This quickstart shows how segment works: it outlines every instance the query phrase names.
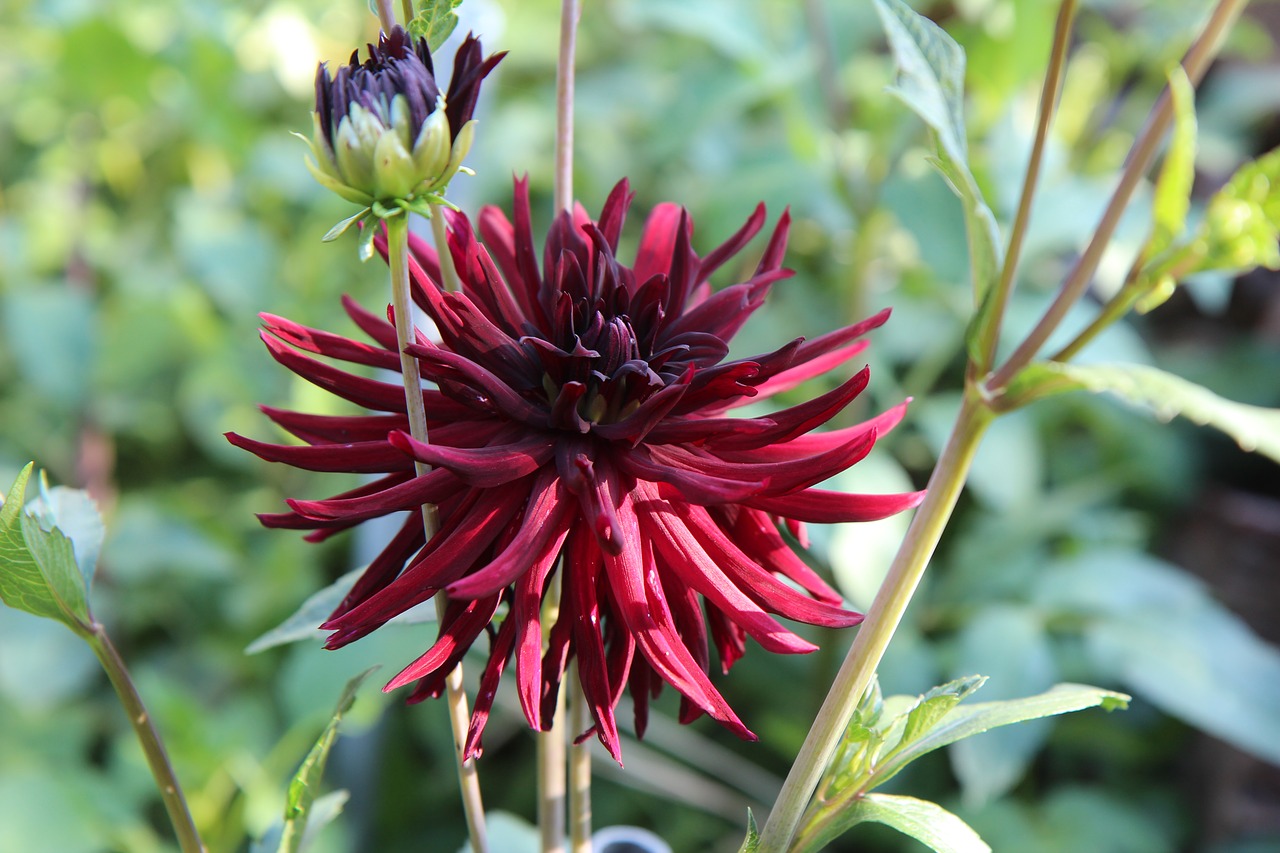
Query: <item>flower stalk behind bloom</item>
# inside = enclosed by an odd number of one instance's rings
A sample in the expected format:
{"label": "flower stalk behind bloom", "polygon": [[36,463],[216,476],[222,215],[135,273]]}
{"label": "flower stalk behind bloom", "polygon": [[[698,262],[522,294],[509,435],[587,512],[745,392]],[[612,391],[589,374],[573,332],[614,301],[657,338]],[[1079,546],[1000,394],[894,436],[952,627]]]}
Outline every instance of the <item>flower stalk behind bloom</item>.
{"label": "flower stalk behind bloom", "polygon": [[[533,244],[527,185],[519,181],[513,221],[493,207],[480,213],[478,242],[465,215],[450,213],[449,251],[463,283],[460,293],[439,286],[439,258],[410,234],[413,298],[439,329],[440,344],[419,340],[407,349],[436,388],[423,389],[431,444],[409,435],[403,390],[313,358],[310,354],[367,367],[397,367],[399,358],[393,324],[347,300],[348,314],[375,343],[369,345],[268,315],[263,338],[274,358],[306,379],[380,415],[316,416],[264,408],[268,416],[309,446],[275,445],[230,434],[230,441],[269,460],[311,469],[381,474],[378,480],[327,500],[291,500],[290,512],[263,516],[267,525],[308,530],[318,540],[374,517],[436,503],[443,526],[428,542],[416,517],[407,520],[325,624],[331,648],[355,641],[443,589],[450,595],[436,642],[387,686],[413,685],[412,702],[442,694],[445,676],[484,633],[491,638],[466,746],[474,756],[502,674],[512,664],[521,706],[532,728],[547,730],[568,661],[576,659],[592,728],[614,758],[621,758],[615,711],[624,693],[632,695],[637,730],[643,734],[650,700],[668,683],[682,695],[681,721],[707,714],[742,737],[754,737],[711,682],[713,653],[726,673],[753,640],[769,652],[802,653],[816,649],[774,617],[831,627],[853,626],[862,618],[789,547],[780,526],[803,538],[803,524],[875,520],[917,505],[923,495],[847,495],[814,486],[853,465],[905,414],[905,403],[864,423],[828,432],[813,431],[839,414],[868,384],[866,368],[810,401],[755,418],[731,416],[732,408],[767,398],[846,363],[865,348],[861,337],[887,320],[887,310],[859,324],[745,359],[727,360],[728,342],[788,271],[781,268],[789,217],[782,215],[753,274],[740,283],[713,290],[709,277],[739,253],[766,223],[763,206],[721,246],[703,257],[694,252],[688,212],[663,204],[649,216],[630,267],[615,256],[631,194],[624,181],[610,195],[597,221],[580,209],[555,220],[541,254]],[[543,646],[542,608],[557,575],[561,582],[560,613]]]}
{"label": "flower stalk behind bloom", "polygon": [[[306,162],[317,182],[349,201],[363,206],[358,213],[335,226],[323,239],[335,239],[356,223],[375,218],[387,219],[412,211],[430,217],[432,205],[449,205],[443,195],[470,149],[475,133],[474,111],[481,82],[506,54],[483,58],[480,42],[470,34],[458,51],[448,93],[442,93],[435,78],[431,55],[425,39],[414,39],[398,26],[380,36],[378,46],[367,45],[368,58],[361,65],[357,53],[331,77],[325,63],[317,68],[313,136],[308,142],[314,159]],[[366,228],[361,246],[361,257],[370,258],[375,228]]]}

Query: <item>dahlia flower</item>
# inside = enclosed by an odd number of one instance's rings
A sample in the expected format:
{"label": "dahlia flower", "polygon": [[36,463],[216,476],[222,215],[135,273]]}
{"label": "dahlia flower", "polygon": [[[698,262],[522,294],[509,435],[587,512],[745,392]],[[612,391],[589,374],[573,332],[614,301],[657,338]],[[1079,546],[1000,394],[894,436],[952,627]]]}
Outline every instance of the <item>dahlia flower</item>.
{"label": "dahlia flower", "polygon": [[[363,637],[403,612],[443,591],[449,602],[434,645],[391,680],[386,689],[414,684],[410,702],[441,694],[446,676],[484,632],[491,639],[465,749],[476,755],[500,677],[513,658],[521,709],[534,729],[548,729],[566,664],[574,657],[599,740],[621,760],[615,711],[624,692],[632,696],[637,730],[643,734],[650,700],[668,683],[680,693],[682,723],[706,713],[743,738],[755,738],[710,681],[712,646],[725,673],[744,653],[748,636],[771,652],[805,653],[817,647],[785,628],[774,616],[820,626],[851,626],[863,619],[789,547],[782,526],[803,540],[803,524],[875,520],[917,505],[922,494],[864,495],[823,491],[813,486],[862,460],[880,435],[901,420],[906,403],[857,426],[814,432],[844,409],[868,384],[867,368],[811,401],[753,418],[731,416],[733,407],[767,398],[845,363],[865,347],[861,337],[887,320],[888,310],[860,323],[751,358],[727,360],[728,342],[788,271],[781,267],[790,217],[782,214],[751,277],[716,291],[709,282],[765,225],[763,205],[727,242],[702,257],[691,248],[692,223],[682,208],[663,203],[648,216],[632,266],[615,256],[631,195],[625,180],[614,189],[594,222],[580,209],[553,222],[540,263],[531,232],[527,184],[517,181],[513,222],[493,206],[481,211],[478,242],[465,215],[450,214],[450,251],[463,283],[461,293],[443,291],[434,249],[412,237],[410,265],[415,301],[437,326],[439,344],[420,333],[409,349],[434,387],[422,390],[429,421],[429,445],[409,435],[403,388],[315,359],[313,355],[362,367],[398,369],[394,325],[346,298],[346,311],[373,343],[364,343],[265,314],[262,336],[273,358],[300,376],[375,414],[320,416],[263,407],[268,417],[306,444],[270,444],[229,433],[231,442],[265,459],[311,470],[376,474],[378,479],[327,500],[289,500],[290,512],[260,516],[267,526],[310,530],[315,541],[375,517],[437,504],[443,526],[427,543],[418,513],[413,511],[325,624],[332,649]],[[561,586],[558,615],[544,646],[543,603],[557,571]],[[432,469],[416,475],[415,459]]]}
{"label": "dahlia flower", "polygon": [[457,52],[447,95],[442,94],[435,78],[431,54],[425,40],[413,38],[397,25],[389,34],[380,34],[378,46],[367,45],[368,59],[361,65],[357,52],[331,77],[325,63],[317,67],[313,137],[308,142],[315,159],[306,165],[319,183],[346,199],[366,207],[360,213],[336,227],[325,239],[332,239],[371,212],[383,217],[411,209],[428,214],[422,203],[441,203],[444,191],[470,149],[474,133],[472,117],[482,81],[506,54],[483,58],[480,42],[470,34]]}

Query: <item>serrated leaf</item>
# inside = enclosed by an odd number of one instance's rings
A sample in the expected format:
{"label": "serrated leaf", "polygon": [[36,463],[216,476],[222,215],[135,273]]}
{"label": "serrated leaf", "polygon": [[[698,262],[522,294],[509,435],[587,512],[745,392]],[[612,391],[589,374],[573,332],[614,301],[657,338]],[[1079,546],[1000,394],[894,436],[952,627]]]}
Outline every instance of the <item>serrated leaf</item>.
{"label": "serrated leaf", "polygon": [[919,702],[906,716],[902,737],[898,744],[905,746],[913,742],[931,729],[965,698],[980,689],[987,682],[987,676],[973,675],[954,680],[943,685],[933,688],[921,697]]}
{"label": "serrated leaf", "polygon": [[[344,789],[339,789],[317,798],[313,804],[299,848],[300,853],[304,853],[311,847],[319,833],[324,827],[332,823],[342,812],[350,798],[350,793]],[[261,838],[250,844],[249,853],[277,853],[284,827],[282,820],[274,823]]]}
{"label": "serrated leaf", "polygon": [[462,0],[424,0],[420,10],[408,27],[409,35],[427,40],[430,50],[434,53],[445,42],[456,27],[459,19],[455,11],[461,4]]}
{"label": "serrated leaf", "polygon": [[881,784],[917,758],[942,747],[991,729],[1016,723],[1101,706],[1108,710],[1126,707],[1130,697],[1116,692],[1080,684],[1060,684],[1043,693],[1023,698],[981,703],[957,707],[920,738],[889,757],[878,770],[875,785]]}
{"label": "serrated leaf", "polygon": [[1181,65],[1177,65],[1169,72],[1169,86],[1174,114],[1174,127],[1169,145],[1155,186],[1153,204],[1153,232],[1147,251],[1153,257],[1163,253],[1184,229],[1190,208],[1190,197],[1194,180],[1197,136],[1197,123],[1194,101],[1194,88]]}
{"label": "serrated leaf", "polygon": [[754,816],[750,808],[748,808],[748,824],[747,833],[742,845],[739,849],[739,853],[756,853],[760,845],[760,836]]}
{"label": "serrated leaf", "polygon": [[0,599],[10,607],[61,622],[79,634],[87,633],[89,620],[84,582],[76,565],[71,542],[59,531],[43,532],[38,522],[23,512],[25,490],[34,466],[33,462],[23,469],[0,509]]}
{"label": "serrated leaf", "polygon": [[289,786],[278,853],[299,853],[311,812],[317,800],[316,795],[332,745],[336,741],[339,725],[343,716],[354,704],[356,693],[362,683],[378,667],[372,667],[349,680],[345,686],[329,722],[304,760]]}
{"label": "serrated leaf", "polygon": [[71,540],[75,553],[75,559],[86,589],[91,590],[97,563],[105,536],[105,528],[102,517],[95,502],[86,491],[61,486],[49,488],[43,475],[40,479],[40,496],[27,505],[26,512],[37,520],[44,530],[59,529]]}
{"label": "serrated leaf", "polygon": [[935,134],[938,156],[930,160],[961,200],[965,219],[975,300],[980,305],[997,275],[1000,239],[995,218],[980,191],[969,167],[964,119],[964,89],[965,57],[963,49],[944,31],[931,21],[915,12],[901,0],[874,0],[898,69],[897,81],[890,91],[928,124]]}
{"label": "serrated leaf", "polygon": [[1035,398],[1062,391],[1082,389],[1096,393],[1109,392],[1132,404],[1148,410],[1164,421],[1179,415],[1199,425],[1213,427],[1229,435],[1246,451],[1260,453],[1280,463],[1280,410],[1248,405],[1225,399],[1201,386],[1156,368],[1138,365],[1080,365],[1053,363],[1032,365],[1017,378],[1011,389]]}
{"label": "serrated leaf", "polygon": [[935,803],[905,796],[871,793],[834,815],[827,818],[828,822],[812,839],[805,838],[797,850],[807,853],[821,849],[823,845],[860,823],[873,822],[885,824],[919,841],[938,853],[990,853],[991,849],[974,830],[958,817]]}

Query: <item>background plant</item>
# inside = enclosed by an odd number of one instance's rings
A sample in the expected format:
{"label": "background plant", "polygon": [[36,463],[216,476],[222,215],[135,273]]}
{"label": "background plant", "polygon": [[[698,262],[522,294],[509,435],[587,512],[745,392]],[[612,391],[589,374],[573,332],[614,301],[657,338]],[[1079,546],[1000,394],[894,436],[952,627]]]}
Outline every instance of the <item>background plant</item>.
{"label": "background plant", "polygon": [[[401,661],[420,636],[325,654],[304,644],[245,658],[241,649],[360,558],[340,544],[318,556],[294,539],[258,531],[251,512],[312,488],[297,473],[262,469],[221,444],[220,433],[258,424],[252,401],[305,398],[244,342],[258,309],[334,327],[338,293],[367,278],[347,252],[316,252],[316,240],[344,211],[311,184],[284,129],[305,130],[313,62],[349,53],[351,32],[374,25],[356,3],[155,6],[124,0],[103,8],[73,3],[11,4],[0,23],[10,50],[0,64],[0,314],[0,479],[10,483],[27,459],[38,458],[54,481],[90,485],[111,519],[94,611],[113,630],[162,726],[211,847],[228,850],[275,819],[286,780],[331,708],[339,683],[374,661]],[[955,807],[998,849],[1109,849],[1146,849],[1274,838],[1274,826],[1233,824],[1206,789],[1226,762],[1190,748],[1196,725],[1260,753],[1277,718],[1247,716],[1274,704],[1274,651],[1258,645],[1208,588],[1149,552],[1189,566],[1230,530],[1232,558],[1208,564],[1234,609],[1270,615],[1264,578],[1274,562],[1275,467],[1208,433],[1162,426],[1104,399],[1072,394],[997,421],[943,551],[880,673],[885,693],[919,693],[949,676],[992,675],[982,698],[1031,694],[1062,678],[1115,685],[1136,695],[1132,711],[986,735],[903,774],[899,786]],[[622,173],[633,177],[641,207],[672,197],[691,206],[706,241],[727,234],[755,200],[792,207],[797,221],[788,262],[801,273],[777,293],[769,328],[743,332],[743,347],[813,331],[814,317],[854,317],[891,303],[896,316],[876,342],[878,408],[915,394],[913,419],[880,461],[887,491],[927,474],[955,407],[970,294],[962,216],[950,191],[923,161],[930,146],[918,120],[882,91],[893,75],[870,5],[627,2],[593,8],[580,33],[578,197],[597,202]],[[140,756],[93,662],[61,627],[1,612],[0,847],[163,850],[168,836],[145,817],[153,794]],[[1083,8],[1007,335],[1025,331],[1093,223],[1128,141],[1192,32],[1203,3],[1097,4]],[[768,803],[843,650],[828,637],[821,658],[747,661],[724,689],[758,721],[763,745],[744,749],[707,729],[659,733],[629,752],[628,785],[679,792],[681,809],[653,792],[616,796],[607,777],[598,781],[597,821],[656,825],[678,850],[738,844],[743,801]],[[435,789],[419,768],[448,762],[442,712],[383,702],[364,690],[329,770],[354,796],[327,849],[410,849],[428,824],[449,850],[464,837],[447,773]],[[1207,277],[1146,318],[1107,333],[1087,356],[1163,364],[1236,400],[1277,406],[1274,279]],[[1012,216],[1056,3],[974,2],[928,8],[969,52],[969,138],[976,177],[1004,223]],[[506,199],[511,171],[527,172],[549,212],[556,4],[468,4],[487,43],[513,51],[487,93],[475,180],[455,186],[455,202]],[[1275,71],[1264,3],[1240,28],[1199,99],[1201,201],[1245,159],[1274,145]],[[901,536],[842,528],[816,543],[854,601],[866,606],[877,581],[872,550]],[[486,763],[519,769],[532,763],[527,740],[502,741],[494,719]],[[487,790],[489,805],[531,815],[532,795],[515,785]],[[1141,198],[1117,245],[1134,250],[1148,230]],[[1127,266],[1122,254],[1105,260],[1100,286],[1119,286]],[[778,682],[797,686],[789,706],[775,703]]]}

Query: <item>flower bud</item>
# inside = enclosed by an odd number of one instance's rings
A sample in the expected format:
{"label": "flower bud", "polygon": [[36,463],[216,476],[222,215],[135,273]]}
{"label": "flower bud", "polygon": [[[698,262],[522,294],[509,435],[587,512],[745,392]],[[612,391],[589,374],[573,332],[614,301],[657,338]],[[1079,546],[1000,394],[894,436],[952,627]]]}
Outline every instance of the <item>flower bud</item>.
{"label": "flower bud", "polygon": [[327,240],[370,213],[383,217],[411,210],[426,212],[426,204],[443,202],[443,193],[469,150],[473,136],[472,117],[481,82],[505,54],[482,58],[480,42],[470,35],[458,51],[448,93],[440,92],[426,40],[414,39],[398,26],[380,36],[378,46],[367,45],[368,58],[360,64],[357,53],[331,77],[325,63],[317,68],[313,136],[308,142],[315,159],[306,164],[318,182],[344,198],[367,208],[333,230]]}

